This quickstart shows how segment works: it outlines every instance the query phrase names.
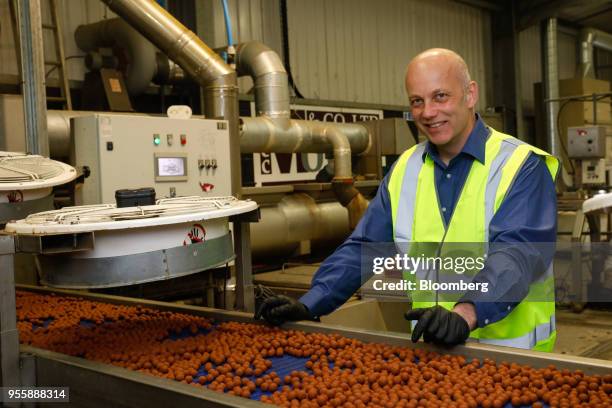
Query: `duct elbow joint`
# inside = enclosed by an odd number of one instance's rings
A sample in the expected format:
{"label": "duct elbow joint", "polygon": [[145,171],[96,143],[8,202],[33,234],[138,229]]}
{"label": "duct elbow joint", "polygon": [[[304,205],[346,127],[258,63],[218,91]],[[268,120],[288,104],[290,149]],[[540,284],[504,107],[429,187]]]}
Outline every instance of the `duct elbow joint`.
{"label": "duct elbow joint", "polygon": [[332,181],[332,187],[336,197],[343,206],[347,208],[349,219],[349,226],[352,231],[355,228],[365,212],[369,203],[361,193],[354,187],[352,179],[348,182],[334,178]]}

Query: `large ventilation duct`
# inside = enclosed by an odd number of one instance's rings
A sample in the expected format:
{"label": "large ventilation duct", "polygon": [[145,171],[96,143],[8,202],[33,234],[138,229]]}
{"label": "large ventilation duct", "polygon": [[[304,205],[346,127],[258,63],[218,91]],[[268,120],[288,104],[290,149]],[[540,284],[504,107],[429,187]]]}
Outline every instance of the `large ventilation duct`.
{"label": "large ventilation duct", "polygon": [[254,81],[255,103],[257,111],[257,116],[265,116],[273,119],[290,117],[290,104],[289,97],[288,76],[280,58],[276,53],[265,45],[257,41],[253,41],[237,45],[236,50],[236,62],[237,70],[239,75],[250,75]]}
{"label": "large ventilation duct", "polygon": [[270,152],[282,153],[305,152],[323,153],[331,151],[332,144],[326,132],[332,128],[343,134],[347,140],[352,154],[362,154],[370,149],[370,140],[368,130],[363,126],[358,124],[342,123],[332,123],[315,121],[295,120],[290,121],[288,127],[284,128],[278,127],[275,120],[264,116],[255,118],[247,117],[240,117],[241,149],[243,153]]}
{"label": "large ventilation duct", "polygon": [[75,34],[75,40],[78,47],[83,51],[90,52],[102,47],[116,47],[125,49],[127,56],[126,84],[129,94],[138,95],[145,91],[156,74],[157,69],[156,50],[154,46],[126,22],[118,18],[113,18],[77,27]]}
{"label": "large ventilation duct", "polygon": [[205,116],[210,118],[225,119],[229,121],[230,147],[230,152],[232,171],[232,194],[239,197],[241,190],[240,153],[239,149],[237,79],[235,71],[229,66],[194,34],[154,1],[150,0],[137,1],[121,0],[103,0],[113,11],[123,18],[180,66],[202,86],[204,91]]}
{"label": "large ventilation duct", "polygon": [[612,52],[612,34],[607,33],[593,28],[586,28],[581,31],[580,38],[580,77],[586,77],[595,78],[594,55],[594,49],[595,47],[604,49],[608,51]]}
{"label": "large ventilation duct", "polygon": [[241,118],[241,138],[244,142],[242,152],[304,152],[323,151],[328,152],[331,144],[334,160],[334,177],[332,181],[333,190],[341,204],[349,210],[349,227],[354,228],[367,207],[367,201],[353,185],[351,153],[362,153],[370,147],[370,134],[364,126],[356,125],[340,127],[334,123],[290,120],[289,91],[287,74],[278,55],[266,46],[256,41],[237,45],[236,61],[238,73],[251,75],[254,83],[257,118]]}
{"label": "large ventilation duct", "polygon": [[286,256],[299,253],[302,242],[310,246],[319,248],[336,246],[344,240],[349,232],[349,225],[346,215],[346,209],[337,202],[325,202],[317,203],[311,196],[301,193],[286,195],[276,206],[261,206],[261,222],[251,225],[251,232],[256,239],[252,239],[252,251],[254,255],[262,257],[267,256]]}

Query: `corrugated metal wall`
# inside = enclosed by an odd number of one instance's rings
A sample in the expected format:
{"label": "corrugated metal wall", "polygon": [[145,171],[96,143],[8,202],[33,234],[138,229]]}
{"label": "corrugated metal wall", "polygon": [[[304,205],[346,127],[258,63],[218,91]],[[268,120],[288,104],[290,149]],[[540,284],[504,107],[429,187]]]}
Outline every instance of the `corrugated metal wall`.
{"label": "corrugated metal wall", "polygon": [[[536,25],[524,30],[519,34],[521,67],[521,90],[523,107],[525,114],[532,114],[534,109],[534,84],[542,80],[540,27]],[[559,79],[566,79],[573,78],[576,72],[577,54],[577,36],[560,30],[557,37],[558,45]]]}
{"label": "corrugated metal wall", "polygon": [[[98,21],[106,17],[111,18],[116,16],[100,0],[59,0],[58,4],[63,24],[63,40],[66,58],[83,54],[76,45],[73,34],[75,30],[79,25]],[[10,17],[8,1],[1,1],[0,6],[0,74],[9,74],[16,75],[18,71],[12,27]],[[68,69],[68,78],[82,81],[85,69],[81,58],[72,58],[67,61]],[[55,51],[53,37],[50,31],[45,30],[44,39],[46,59],[55,59]],[[46,0],[40,0],[44,22],[51,22],[49,8],[50,2]],[[50,73],[49,78],[57,77],[55,73]]]}
{"label": "corrugated metal wall", "polygon": [[487,33],[490,22],[486,12],[454,2],[440,1],[388,0],[374,2],[367,0],[315,0],[307,2],[291,0],[289,6],[290,41],[293,72],[297,85],[305,96],[315,98],[399,105],[405,105],[407,101],[403,87],[405,68],[410,59],[422,50],[433,47],[451,48],[463,55],[471,69],[473,78],[486,88],[485,67],[490,59],[485,53],[486,43],[491,38]]}
{"label": "corrugated metal wall", "polygon": [[[306,98],[400,105],[406,105],[403,83],[405,64],[419,51],[436,46],[452,48],[462,54],[471,68],[472,75],[481,85],[481,108],[489,100],[492,89],[490,69],[490,20],[487,12],[455,2],[446,1],[384,0],[373,2],[366,0],[288,0],[289,41],[293,74],[298,87]],[[229,0],[235,41],[260,40],[282,55],[279,2],[268,0]],[[83,55],[74,42],[73,33],[77,26],[115,16],[98,0],[58,0],[64,25],[63,38],[67,56]],[[522,97],[526,113],[533,111],[533,83],[541,81],[541,59],[539,26],[534,26],[520,33]],[[206,0],[197,2],[199,35],[213,48],[227,44],[220,0]],[[8,3],[3,0],[0,4],[0,74],[17,74],[17,68]],[[576,69],[576,37],[566,32],[559,32],[560,79],[573,77]],[[597,63],[604,66],[599,73],[603,79],[612,79],[612,54],[598,50]],[[81,80],[85,71],[81,58],[68,60],[69,79]],[[51,33],[45,33],[45,51],[50,55],[54,55]],[[49,1],[41,0],[44,21],[49,21]],[[246,92],[252,84],[247,77],[240,81],[242,91]]]}
{"label": "corrugated metal wall", "polygon": [[[292,72],[298,88],[306,98],[397,105],[405,106],[407,102],[403,85],[405,67],[409,60],[419,52],[432,47],[444,47],[451,48],[462,54],[471,68],[473,78],[481,84],[481,106],[485,106],[491,88],[486,70],[490,63],[490,20],[488,12],[452,1],[382,0],[375,2],[367,0],[287,0],[289,39]],[[278,1],[254,0],[231,0],[230,4],[235,41],[261,40],[280,53],[282,49]],[[213,47],[224,45],[226,41],[220,1],[204,1],[198,10],[199,35]]]}
{"label": "corrugated metal wall", "polygon": [[[228,3],[231,20],[233,40],[237,43],[256,40],[262,42],[282,56],[282,38],[281,34],[279,1],[261,0],[229,0]],[[220,0],[205,0],[196,4],[197,10],[197,20],[198,34],[206,44],[213,48],[227,46],[227,38],[222,5]],[[252,86],[251,78],[239,78],[240,93],[246,93]]]}
{"label": "corrugated metal wall", "polygon": [[606,80],[612,82],[612,52],[600,49],[596,49],[596,54],[595,61],[597,65],[597,74],[598,78]]}

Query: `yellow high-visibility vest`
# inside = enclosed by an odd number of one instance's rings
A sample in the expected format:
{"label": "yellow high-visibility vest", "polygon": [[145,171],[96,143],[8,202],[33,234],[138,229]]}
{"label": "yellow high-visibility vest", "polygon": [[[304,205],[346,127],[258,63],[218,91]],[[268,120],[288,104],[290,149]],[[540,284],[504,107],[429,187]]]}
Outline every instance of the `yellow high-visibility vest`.
{"label": "yellow high-visibility vest", "polygon": [[[490,128],[491,132],[486,142],[484,163],[474,160],[448,225],[444,221],[439,206],[435,184],[433,159],[427,155],[423,161],[425,142],[415,146],[403,153],[398,160],[389,179],[388,188],[392,211],[393,235],[396,243],[414,245],[420,243],[483,243],[483,252],[489,240],[489,224],[505,197],[520,169],[531,152],[543,157],[554,181],[559,169],[559,160],[544,151]],[[556,339],[554,289],[552,261],[546,272],[530,285],[528,295],[503,319],[471,332],[470,338],[479,342],[551,352]],[[419,298],[419,292],[412,292],[413,308],[430,307],[436,303],[430,298]],[[441,302],[441,306],[451,309],[455,302]]]}

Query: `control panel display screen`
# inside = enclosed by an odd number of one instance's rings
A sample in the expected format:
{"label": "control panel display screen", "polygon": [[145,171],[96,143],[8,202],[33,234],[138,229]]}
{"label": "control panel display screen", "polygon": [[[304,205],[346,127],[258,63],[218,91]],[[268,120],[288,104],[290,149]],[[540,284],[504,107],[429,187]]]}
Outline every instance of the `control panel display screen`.
{"label": "control panel display screen", "polygon": [[157,176],[162,177],[169,177],[186,176],[186,158],[182,157],[157,157],[157,168],[158,172]]}

